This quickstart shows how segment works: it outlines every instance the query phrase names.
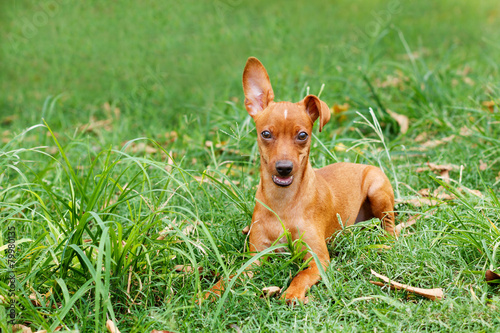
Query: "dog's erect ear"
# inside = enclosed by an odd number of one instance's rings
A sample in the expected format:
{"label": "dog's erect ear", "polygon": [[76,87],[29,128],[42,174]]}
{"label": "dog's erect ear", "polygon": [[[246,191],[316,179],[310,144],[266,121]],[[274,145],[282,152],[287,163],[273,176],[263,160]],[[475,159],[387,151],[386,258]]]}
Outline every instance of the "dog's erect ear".
{"label": "dog's erect ear", "polygon": [[269,103],[274,100],[274,93],[266,70],[260,61],[254,57],[250,57],[247,61],[243,74],[243,87],[245,98],[245,106],[248,112],[253,118],[261,111],[266,108]]}
{"label": "dog's erect ear", "polygon": [[314,95],[309,95],[304,98],[302,102],[304,105],[306,111],[311,118],[314,123],[318,117],[320,118],[319,127],[319,131],[321,132],[324,125],[330,120],[331,112],[327,104]]}

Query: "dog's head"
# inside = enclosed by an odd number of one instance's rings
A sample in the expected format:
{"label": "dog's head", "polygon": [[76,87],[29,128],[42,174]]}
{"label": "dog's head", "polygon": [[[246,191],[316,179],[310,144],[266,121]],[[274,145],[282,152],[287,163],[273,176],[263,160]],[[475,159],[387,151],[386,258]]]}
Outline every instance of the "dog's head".
{"label": "dog's head", "polygon": [[330,110],[325,102],[313,95],[308,95],[301,101],[296,103],[286,102],[274,102],[274,93],[266,70],[260,61],[252,56],[247,61],[243,74],[243,88],[245,96],[245,106],[248,112],[255,122],[258,138],[258,144],[262,162],[262,166],[272,178],[276,185],[285,187],[291,185],[296,174],[300,176],[308,162],[313,124],[319,117],[319,131],[330,120]]}

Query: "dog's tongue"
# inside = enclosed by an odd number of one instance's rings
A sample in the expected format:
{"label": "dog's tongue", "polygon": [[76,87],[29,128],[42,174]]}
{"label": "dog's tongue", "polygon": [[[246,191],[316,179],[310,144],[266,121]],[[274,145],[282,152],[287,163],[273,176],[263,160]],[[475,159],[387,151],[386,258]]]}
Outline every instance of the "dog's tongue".
{"label": "dog's tongue", "polygon": [[287,177],[285,177],[273,176],[273,180],[275,183],[276,184],[280,186],[287,186],[291,184],[293,180],[293,176]]}

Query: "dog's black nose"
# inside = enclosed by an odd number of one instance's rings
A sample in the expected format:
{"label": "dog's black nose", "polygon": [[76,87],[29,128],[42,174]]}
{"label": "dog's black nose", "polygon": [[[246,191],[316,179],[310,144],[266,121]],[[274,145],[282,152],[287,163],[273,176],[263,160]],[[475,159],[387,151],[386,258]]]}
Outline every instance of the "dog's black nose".
{"label": "dog's black nose", "polygon": [[275,165],[276,169],[280,176],[284,176],[283,177],[288,175],[292,172],[293,168],[293,163],[292,161],[284,160],[279,160],[281,161],[277,161]]}

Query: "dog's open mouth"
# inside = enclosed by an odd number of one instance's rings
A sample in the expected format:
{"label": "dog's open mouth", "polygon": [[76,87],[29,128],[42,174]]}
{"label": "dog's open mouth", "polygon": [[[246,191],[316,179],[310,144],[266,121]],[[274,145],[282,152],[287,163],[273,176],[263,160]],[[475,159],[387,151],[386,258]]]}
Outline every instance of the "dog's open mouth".
{"label": "dog's open mouth", "polygon": [[279,185],[280,186],[289,186],[293,181],[293,176],[286,177],[282,177],[276,176],[274,175],[272,178],[275,184]]}

